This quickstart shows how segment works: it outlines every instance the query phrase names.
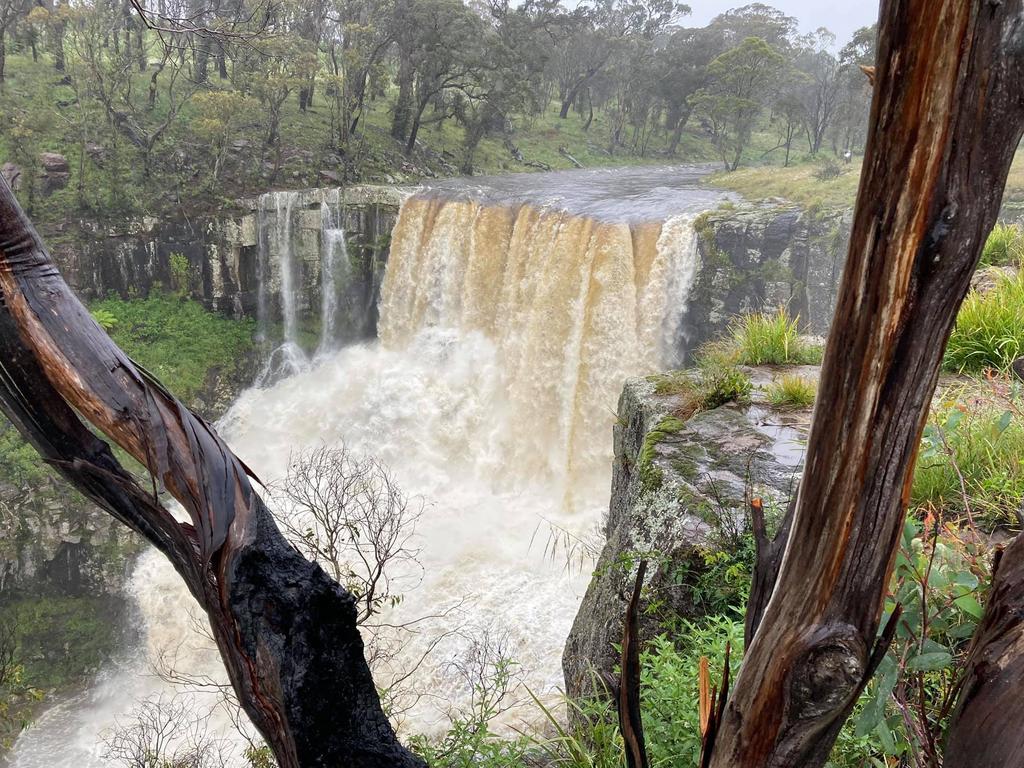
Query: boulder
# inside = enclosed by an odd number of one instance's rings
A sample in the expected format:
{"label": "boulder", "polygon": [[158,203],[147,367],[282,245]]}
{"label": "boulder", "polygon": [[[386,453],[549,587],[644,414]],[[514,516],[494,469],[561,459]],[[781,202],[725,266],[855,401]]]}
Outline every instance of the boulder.
{"label": "boulder", "polygon": [[0,166],[0,175],[14,191],[18,191],[21,187],[22,169],[12,162],[7,162]]}
{"label": "boulder", "polygon": [[48,173],[70,173],[70,167],[67,158],[62,154],[51,152],[44,152],[39,155],[39,159],[44,171]]}
{"label": "boulder", "polygon": [[980,268],[972,275],[971,282],[971,288],[976,291],[982,294],[992,292],[1003,278],[1013,278],[1017,273],[1016,267],[1002,266],[990,266]]}
{"label": "boulder", "polygon": [[44,195],[48,195],[67,186],[70,176],[70,168],[67,158],[62,154],[50,152],[44,152],[39,155],[39,160],[43,170],[40,175],[41,190]]}
{"label": "boulder", "polygon": [[[640,610],[642,643],[661,633],[668,621],[699,616],[690,589],[680,576],[703,568],[705,548],[720,547],[722,533],[741,531],[746,522],[746,489],[765,499],[768,508],[784,509],[797,486],[809,416],[807,411],[776,412],[759,403],[742,406],[730,404],[680,420],[685,394],[671,392],[682,373],[630,380],[621,395],[615,432],[612,491],[603,548],[564,649],[563,664],[566,692],[571,698],[592,693],[594,680],[612,673],[619,659],[613,645],[621,642],[624,612],[640,558],[649,559],[648,574]],[[772,377],[752,372],[755,381]]]}

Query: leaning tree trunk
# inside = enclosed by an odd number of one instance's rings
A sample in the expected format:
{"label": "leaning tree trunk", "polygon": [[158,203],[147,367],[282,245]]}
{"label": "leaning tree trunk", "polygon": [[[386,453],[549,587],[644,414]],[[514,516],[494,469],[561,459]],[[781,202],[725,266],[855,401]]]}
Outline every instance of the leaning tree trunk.
{"label": "leaning tree trunk", "polygon": [[[172,563],[206,613],[231,681],[246,712],[269,743],[282,768],[331,767],[382,768],[423,766],[398,743],[382,708],[362,649],[353,597],[287,543],[251,483],[252,475],[209,425],[196,416],[115,346],[69,289],[6,183],[0,180],[0,407],[37,450],[83,493],[156,546]],[[80,415],[105,433],[152,472],[153,488],[144,490],[117,462],[108,446],[86,427]],[[191,523],[176,523],[157,491],[165,488],[185,508]]]}
{"label": "leaning tree trunk", "polygon": [[[754,635],[719,728],[709,764],[714,768],[814,767],[823,765],[838,733],[885,648],[875,640],[909,494],[911,472],[948,337],[988,232],[996,219],[1007,174],[1024,125],[1024,23],[1021,0],[883,0],[879,30],[878,67],[869,138],[848,257],[822,371],[817,405],[789,538],[777,573],[759,573],[763,615],[752,616]],[[764,557],[762,567],[772,568],[774,557]]]}

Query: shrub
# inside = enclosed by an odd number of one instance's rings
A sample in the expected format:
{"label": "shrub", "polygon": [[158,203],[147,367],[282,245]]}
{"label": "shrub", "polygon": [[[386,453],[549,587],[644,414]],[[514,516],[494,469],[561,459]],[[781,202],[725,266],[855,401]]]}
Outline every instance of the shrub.
{"label": "shrub", "polygon": [[972,290],[964,301],[948,344],[944,361],[947,368],[959,372],[978,372],[988,368],[1005,371],[1015,359],[1024,355],[1024,272],[1011,276],[1000,276],[993,290],[984,294]]}
{"label": "shrub", "polygon": [[987,239],[981,258],[980,264],[984,266],[1020,266],[1024,260],[1024,232],[1016,225],[1009,225],[997,223]]}
{"label": "shrub", "polygon": [[820,181],[826,181],[838,178],[845,172],[844,168],[836,158],[826,154],[821,160],[814,172],[814,177]]}
{"label": "shrub", "polygon": [[784,307],[779,307],[773,312],[750,313],[734,320],[730,327],[731,345],[735,351],[737,363],[749,365],[776,365],[810,363],[817,362],[821,353],[801,341],[798,330],[798,318],[791,318]]}
{"label": "shrub", "polygon": [[816,381],[799,376],[787,375],[772,383],[767,390],[768,401],[775,407],[796,407],[801,408],[811,406],[815,400],[817,389]]}
{"label": "shrub", "polygon": [[107,309],[98,308],[91,311],[93,317],[97,323],[104,331],[109,332],[118,324],[118,318],[114,313]]}

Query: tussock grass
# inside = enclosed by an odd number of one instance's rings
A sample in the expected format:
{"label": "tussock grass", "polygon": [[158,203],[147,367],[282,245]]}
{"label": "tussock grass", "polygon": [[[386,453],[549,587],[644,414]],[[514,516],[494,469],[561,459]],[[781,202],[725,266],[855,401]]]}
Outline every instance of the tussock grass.
{"label": "tussock grass", "polygon": [[[801,340],[798,328],[799,318],[792,318],[784,307],[778,307],[775,311],[750,313],[735,319],[731,324],[727,345],[734,350],[737,364],[754,365],[811,364],[820,362],[820,351]],[[721,349],[716,354],[722,354]]]}
{"label": "tussock grass", "polygon": [[980,263],[984,266],[1020,266],[1024,261],[1024,233],[1018,225],[997,223],[988,238],[982,254]]}
{"label": "tussock grass", "polygon": [[817,393],[817,384],[812,380],[800,376],[786,375],[771,384],[767,390],[767,396],[770,403],[774,406],[782,408],[789,407],[800,408],[812,406]]}
{"label": "tussock grass", "polygon": [[970,406],[948,405],[934,415],[926,428],[915,470],[911,496],[914,506],[942,509],[947,514],[969,514],[979,523],[991,528],[1006,525],[1017,526],[1024,497],[1024,423],[1011,411],[975,402]]}
{"label": "tussock grass", "polygon": [[946,351],[945,368],[958,372],[980,372],[988,368],[1005,371],[1015,359],[1024,355],[1024,273],[999,277],[995,289],[983,294],[973,290],[963,303]]}

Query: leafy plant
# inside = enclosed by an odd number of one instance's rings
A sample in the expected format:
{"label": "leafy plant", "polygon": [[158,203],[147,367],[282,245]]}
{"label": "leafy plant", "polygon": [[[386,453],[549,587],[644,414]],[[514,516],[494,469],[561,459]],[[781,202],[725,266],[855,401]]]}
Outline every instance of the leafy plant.
{"label": "leafy plant", "polygon": [[959,372],[979,372],[989,368],[1006,371],[1014,360],[1024,355],[1024,272],[1011,276],[1000,276],[993,290],[983,294],[973,290],[966,298],[961,308],[945,354],[944,367]]}
{"label": "leafy plant", "polygon": [[883,626],[898,604],[902,609],[892,646],[864,697],[864,705],[854,725],[853,738],[870,737],[881,757],[898,759],[923,768],[941,768],[942,760],[941,747],[963,673],[970,639],[982,615],[979,593],[989,576],[983,549],[971,528],[959,529],[929,514],[922,522],[912,517],[905,522],[901,547],[895,563],[891,595],[886,604]]}
{"label": "leafy plant", "polygon": [[817,385],[815,381],[803,377],[791,375],[785,375],[770,385],[767,390],[767,396],[770,403],[777,407],[794,407],[801,408],[811,406],[814,402],[817,391]]}
{"label": "leafy plant", "polygon": [[112,311],[102,308],[98,308],[91,311],[92,316],[104,331],[109,332],[115,328],[118,323],[118,318]]}

